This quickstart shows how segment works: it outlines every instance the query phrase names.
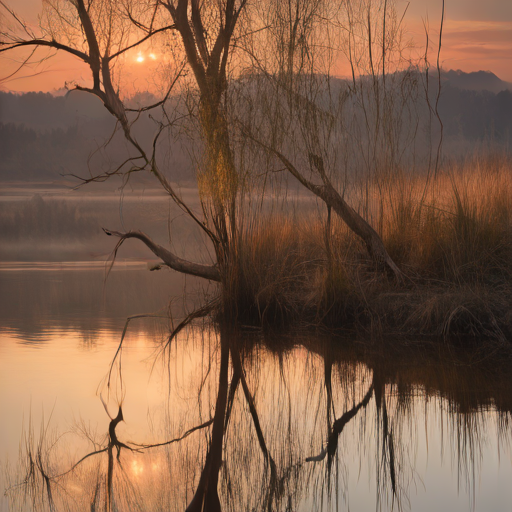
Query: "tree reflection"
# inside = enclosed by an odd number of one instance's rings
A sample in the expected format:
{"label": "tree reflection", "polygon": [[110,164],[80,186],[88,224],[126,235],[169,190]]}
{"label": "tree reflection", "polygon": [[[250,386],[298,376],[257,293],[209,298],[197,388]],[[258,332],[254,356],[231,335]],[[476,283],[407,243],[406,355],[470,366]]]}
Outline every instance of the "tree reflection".
{"label": "tree reflection", "polygon": [[[410,360],[402,368],[400,358],[350,353],[335,348],[332,341],[298,340],[272,353],[256,340],[230,326],[220,326],[218,330],[194,345],[176,346],[175,358],[208,353],[208,364],[189,389],[212,417],[182,429],[178,436],[150,443],[129,440],[117,429],[124,419],[122,400],[117,403],[117,413],[111,415],[107,431],[102,438],[83,427],[79,430],[93,448],[68,465],[70,445],[43,424],[37,437],[29,424],[17,477],[11,473],[11,485],[7,491],[13,509],[48,510],[180,510],[210,512],[250,510],[339,510],[339,499],[348,500],[350,474],[367,467],[375,494],[372,501],[378,510],[405,509],[409,506],[409,488],[416,471],[411,455],[416,451],[414,435],[404,430],[418,417],[418,408],[427,409],[429,401],[435,405],[434,412],[448,409],[452,452],[458,461],[459,472],[474,487],[476,455],[490,402],[494,402],[502,437],[509,438],[508,420],[510,413],[509,387],[502,387],[503,396],[497,395],[499,375],[468,367],[432,365]],[[194,414],[176,409],[170,400],[170,407],[181,427],[195,420]],[[348,453],[359,452],[359,467],[349,466]],[[369,456],[373,463],[363,461]]]}

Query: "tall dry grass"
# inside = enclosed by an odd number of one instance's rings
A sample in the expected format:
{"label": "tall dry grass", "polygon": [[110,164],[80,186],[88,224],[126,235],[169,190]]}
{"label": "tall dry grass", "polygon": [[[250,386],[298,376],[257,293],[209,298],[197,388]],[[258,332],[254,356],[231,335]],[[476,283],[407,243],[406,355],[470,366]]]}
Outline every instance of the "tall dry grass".
{"label": "tall dry grass", "polygon": [[454,333],[471,336],[489,336],[501,342],[512,337],[512,201],[512,158],[488,159],[476,157],[463,163],[447,165],[427,181],[424,176],[407,177],[396,173],[374,179],[367,187],[370,204],[355,206],[367,212],[372,225],[379,231],[390,254],[408,277],[405,284],[398,284],[375,269],[362,244],[335,215],[327,225],[327,217],[301,215],[300,212],[254,216],[245,221],[240,233],[236,263],[227,289],[228,300],[240,321],[272,325],[298,321],[347,327],[361,327],[372,335],[376,333],[445,336]]}
{"label": "tall dry grass", "polygon": [[474,157],[466,162],[448,165],[428,181],[417,177],[410,179],[395,177],[383,182],[379,182],[374,191],[374,196],[379,206],[380,217],[378,221],[385,244],[394,259],[417,277],[459,284],[480,282],[497,283],[504,278],[510,279],[512,251],[512,158],[494,159]]}
{"label": "tall dry grass", "polygon": [[280,323],[286,319],[297,316],[304,307],[305,303],[304,291],[308,289],[313,276],[317,273],[324,263],[323,240],[319,238],[316,223],[305,219],[298,220],[292,216],[283,214],[254,217],[244,224],[240,234],[237,249],[236,266],[226,289],[230,294],[229,301],[236,310],[236,315],[239,320],[250,322],[254,320],[265,323]]}

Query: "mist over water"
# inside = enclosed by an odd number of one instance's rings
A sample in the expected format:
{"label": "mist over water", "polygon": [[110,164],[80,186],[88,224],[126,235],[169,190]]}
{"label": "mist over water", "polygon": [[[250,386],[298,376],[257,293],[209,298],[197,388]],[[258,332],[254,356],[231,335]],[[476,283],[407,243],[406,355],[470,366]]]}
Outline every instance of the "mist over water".
{"label": "mist over water", "polygon": [[[74,191],[68,188],[54,188],[48,185],[37,187],[5,187],[0,198],[0,261],[106,261],[115,246],[101,228],[117,230],[140,229],[164,244],[169,241],[169,228],[173,232],[172,244],[176,251],[184,257],[208,258],[208,251],[204,251],[204,243],[197,228],[165,195],[151,189],[135,193],[128,189],[122,192],[105,187],[98,190],[92,187],[86,191]],[[135,243],[127,242],[119,252],[120,259],[155,260],[154,254]],[[196,198],[190,202],[198,209],[197,191],[193,189],[183,189],[185,199]]]}

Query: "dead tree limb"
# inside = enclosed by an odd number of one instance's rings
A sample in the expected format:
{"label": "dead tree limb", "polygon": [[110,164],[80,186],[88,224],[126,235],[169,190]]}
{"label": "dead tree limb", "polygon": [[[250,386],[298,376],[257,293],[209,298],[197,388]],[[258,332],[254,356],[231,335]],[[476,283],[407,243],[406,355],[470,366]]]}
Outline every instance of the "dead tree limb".
{"label": "dead tree limb", "polygon": [[114,250],[114,258],[119,248],[126,239],[135,238],[140,240],[157,256],[170,268],[179,272],[200,277],[217,282],[221,282],[221,275],[217,265],[205,265],[185,260],[175,255],[165,248],[157,244],[141,231],[129,231],[124,233],[108,230],[103,227],[103,231],[109,236],[115,236],[120,238]]}
{"label": "dead tree limb", "polygon": [[345,426],[354,418],[361,408],[366,408],[370,400],[374,390],[374,384],[373,382],[363,398],[359,403],[346,412],[339,418],[335,420],[328,438],[327,446],[323,448],[319,455],[307,457],[306,462],[315,462],[322,461],[328,454],[329,468],[332,461],[332,458],[336,452],[338,444],[338,439]]}
{"label": "dead tree limb", "polygon": [[286,156],[276,149],[266,144],[243,129],[246,136],[279,159],[289,172],[306,188],[325,202],[327,206],[332,208],[353,232],[362,239],[371,258],[378,266],[387,268],[400,283],[403,279],[403,274],[388,253],[379,235],[366,220],[349,205],[333,186],[326,173],[324,167],[323,159],[317,155],[309,154],[310,164],[315,168],[322,180],[322,185],[315,184],[304,176],[292,163]]}

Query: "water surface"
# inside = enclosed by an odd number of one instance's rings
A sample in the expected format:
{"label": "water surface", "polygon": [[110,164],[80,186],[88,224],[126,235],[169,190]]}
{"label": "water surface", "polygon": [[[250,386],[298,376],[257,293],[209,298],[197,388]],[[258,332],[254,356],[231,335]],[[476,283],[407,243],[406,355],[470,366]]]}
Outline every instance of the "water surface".
{"label": "water surface", "polygon": [[[512,509],[512,468],[510,412],[512,405],[510,387],[496,374],[465,362],[450,363],[448,356],[440,358],[361,350],[358,341],[296,333],[277,338],[227,327],[222,329],[199,321],[187,327],[168,345],[168,331],[213,293],[194,281],[166,271],[148,273],[144,263],[131,262],[115,267],[105,284],[104,264],[75,263],[71,264],[3,264],[0,269],[1,302],[0,313],[0,449],[2,488],[10,488],[0,503],[0,510],[117,510],[184,510],[192,500],[209,465],[219,468],[207,475],[218,478],[218,493],[222,511],[264,510],[301,511],[323,510],[504,511]],[[121,406],[124,420],[115,427],[116,439],[126,447],[112,446],[110,457],[108,431]],[[129,323],[120,356],[114,359],[128,317],[136,315]],[[229,368],[223,378],[223,361],[229,352]],[[239,357],[244,379],[236,381]],[[219,412],[223,397],[229,412]],[[85,455],[98,451],[71,470]]]}

